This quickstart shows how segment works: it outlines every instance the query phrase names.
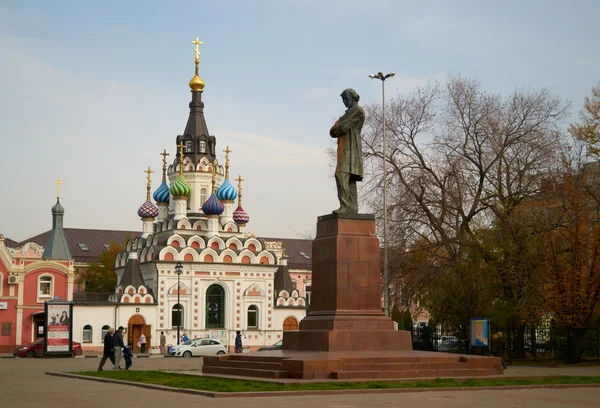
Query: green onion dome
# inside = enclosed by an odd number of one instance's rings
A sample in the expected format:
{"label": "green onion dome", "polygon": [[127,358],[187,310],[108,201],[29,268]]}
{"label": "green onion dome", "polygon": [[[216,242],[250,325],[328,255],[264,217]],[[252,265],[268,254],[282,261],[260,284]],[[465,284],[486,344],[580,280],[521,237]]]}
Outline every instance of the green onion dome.
{"label": "green onion dome", "polygon": [[189,197],[191,193],[191,188],[184,179],[182,175],[180,175],[171,186],[170,189],[171,195],[174,197]]}

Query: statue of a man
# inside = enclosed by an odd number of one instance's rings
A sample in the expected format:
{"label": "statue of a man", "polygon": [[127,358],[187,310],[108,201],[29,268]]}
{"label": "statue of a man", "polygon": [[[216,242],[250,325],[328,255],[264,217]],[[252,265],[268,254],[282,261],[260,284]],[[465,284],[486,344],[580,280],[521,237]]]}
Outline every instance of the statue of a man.
{"label": "statue of a man", "polygon": [[358,213],[357,181],[362,181],[364,173],[363,166],[361,140],[361,132],[365,119],[365,111],[357,104],[360,98],[356,91],[350,88],[342,92],[341,96],[344,104],[347,108],[346,112],[336,122],[330,130],[330,137],[338,139],[337,158],[337,166],[335,172],[335,176],[340,208],[332,212],[336,213]]}

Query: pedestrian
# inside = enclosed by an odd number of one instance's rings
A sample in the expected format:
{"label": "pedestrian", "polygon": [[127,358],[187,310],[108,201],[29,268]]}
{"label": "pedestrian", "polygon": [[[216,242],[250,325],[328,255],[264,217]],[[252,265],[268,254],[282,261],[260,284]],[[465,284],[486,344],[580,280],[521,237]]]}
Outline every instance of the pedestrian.
{"label": "pedestrian", "polygon": [[113,337],[115,332],[113,327],[109,329],[104,338],[104,344],[103,355],[99,364],[98,371],[103,371],[103,367],[107,359],[110,359],[114,368],[115,360],[114,350]]}
{"label": "pedestrian", "polygon": [[241,353],[243,352],[243,348],[241,332],[240,331],[236,331],[235,346],[235,353]]}
{"label": "pedestrian", "polygon": [[122,370],[121,366],[120,366],[123,355],[123,349],[125,345],[123,339],[122,334],[124,329],[123,326],[119,326],[118,330],[115,332],[113,340],[115,353],[115,361],[113,369],[118,370]]}
{"label": "pedestrian", "polygon": [[184,342],[184,343],[188,341],[189,339],[189,338],[184,331],[182,338],[182,342]]}
{"label": "pedestrian", "polygon": [[132,365],[132,360],[133,354],[129,345],[125,345],[124,349],[123,350],[123,356],[125,360],[126,363],[125,370],[129,370]]}
{"label": "pedestrian", "polygon": [[146,342],[146,338],[144,334],[142,333],[139,338],[137,343],[141,350],[141,353],[145,353]]}
{"label": "pedestrian", "polygon": [[501,360],[501,364],[504,369],[508,368],[507,367],[503,360],[503,358],[505,350],[505,343],[503,339],[503,333],[499,331],[496,335],[496,357],[499,357]]}
{"label": "pedestrian", "polygon": [[164,355],[165,353],[166,355],[166,337],[163,330],[162,332],[161,330],[160,341],[160,353]]}

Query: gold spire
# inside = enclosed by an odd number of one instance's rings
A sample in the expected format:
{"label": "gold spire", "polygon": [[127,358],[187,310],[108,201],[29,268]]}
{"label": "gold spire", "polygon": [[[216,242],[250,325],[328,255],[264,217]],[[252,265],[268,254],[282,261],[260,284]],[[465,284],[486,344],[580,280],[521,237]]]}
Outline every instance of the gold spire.
{"label": "gold spire", "polygon": [[199,41],[198,37],[191,43],[196,45],[194,50],[196,54],[195,61],[195,73],[194,77],[190,80],[189,85],[192,92],[202,92],[205,84],[201,77],[198,75],[199,59],[200,53],[199,49],[199,45],[203,45],[203,42]]}
{"label": "gold spire", "polygon": [[226,149],[222,151],[225,152],[225,159],[226,157],[225,164],[225,171],[226,169],[225,178],[228,179],[229,179],[229,166],[230,162],[229,157],[229,153],[232,153],[233,151],[229,149],[229,146],[226,146]]}
{"label": "gold spire", "polygon": [[216,172],[218,167],[218,163],[216,159],[214,161],[210,166],[212,174],[212,194],[215,194],[216,192]]}
{"label": "gold spire", "polygon": [[238,181],[238,206],[240,206],[241,208],[242,202],[242,181],[244,181],[245,180],[241,178],[241,175],[238,175],[240,176],[236,179],[234,180]]}
{"label": "gold spire", "polygon": [[61,181],[59,177],[57,180],[53,182],[53,183],[57,185],[57,199],[61,198],[60,197],[60,193],[61,191],[60,186],[65,183]]}
{"label": "gold spire", "polygon": [[179,149],[179,166],[180,164],[179,175],[182,176],[183,176],[183,165],[184,167],[183,158],[183,150],[185,146],[182,141],[177,146]]}
{"label": "gold spire", "polygon": [[166,156],[171,155],[166,152],[166,149],[164,149],[164,151],[159,154],[163,156],[162,162],[163,160],[162,175],[162,182],[166,182],[166,169],[167,167]]}
{"label": "gold spire", "polygon": [[147,173],[147,201],[151,200],[150,199],[151,193],[150,194],[151,188],[151,174],[155,172],[154,171],[153,172],[149,166],[148,169],[143,172]]}

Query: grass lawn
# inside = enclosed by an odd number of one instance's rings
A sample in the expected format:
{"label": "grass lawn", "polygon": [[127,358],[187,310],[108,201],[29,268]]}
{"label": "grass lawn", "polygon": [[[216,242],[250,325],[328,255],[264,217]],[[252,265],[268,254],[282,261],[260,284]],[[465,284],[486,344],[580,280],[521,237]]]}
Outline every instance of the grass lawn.
{"label": "grass lawn", "polygon": [[558,378],[536,379],[469,379],[465,380],[443,379],[433,379],[429,381],[405,382],[380,381],[374,382],[327,382],[292,384],[283,384],[246,380],[239,380],[198,376],[157,371],[94,371],[73,373],[93,377],[108,378],[180,388],[219,392],[244,392],[277,391],[322,390],[373,389],[408,388],[439,388],[493,386],[535,385],[564,384],[600,384],[600,376],[566,376]]}

